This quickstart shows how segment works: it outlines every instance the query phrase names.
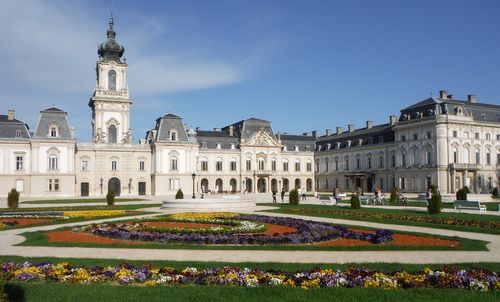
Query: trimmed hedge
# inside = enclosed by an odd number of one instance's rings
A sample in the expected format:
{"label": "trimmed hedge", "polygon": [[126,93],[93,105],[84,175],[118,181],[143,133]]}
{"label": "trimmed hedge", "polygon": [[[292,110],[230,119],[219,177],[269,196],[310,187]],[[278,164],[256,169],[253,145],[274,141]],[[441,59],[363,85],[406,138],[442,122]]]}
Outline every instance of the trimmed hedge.
{"label": "trimmed hedge", "polygon": [[499,191],[497,187],[495,187],[492,192],[492,197],[494,198],[498,198],[499,196]]}
{"label": "trimmed hedge", "polygon": [[19,206],[19,198],[20,194],[17,190],[13,188],[8,194],[8,199],[7,197],[8,203],[8,207],[12,209],[17,209]]}
{"label": "trimmed hedge", "polygon": [[361,205],[360,200],[357,194],[353,194],[351,197],[350,201],[351,205],[351,209],[361,209]]}
{"label": "trimmed hedge", "polygon": [[298,205],[299,203],[299,197],[298,190],[296,189],[294,189],[290,191],[289,196],[289,203],[292,205]]}
{"label": "trimmed hedge", "polygon": [[115,202],[115,192],[111,190],[112,191],[108,191],[107,195],[106,193],[106,198],[108,206],[114,206]]}
{"label": "trimmed hedge", "polygon": [[392,202],[396,202],[398,198],[397,197],[398,189],[397,187],[393,187],[391,190],[390,197],[389,196],[389,200],[392,204]]}
{"label": "trimmed hedge", "polygon": [[184,195],[181,189],[179,189],[176,194],[175,197],[175,199],[184,199]]}
{"label": "trimmed hedge", "polygon": [[428,212],[431,214],[438,214],[441,212],[442,206],[442,198],[441,196],[436,189],[435,186],[431,186],[431,192],[432,196],[430,202],[429,201]]}
{"label": "trimmed hedge", "polygon": [[459,200],[467,200],[467,192],[468,194],[466,187],[459,189],[456,193],[456,199]]}

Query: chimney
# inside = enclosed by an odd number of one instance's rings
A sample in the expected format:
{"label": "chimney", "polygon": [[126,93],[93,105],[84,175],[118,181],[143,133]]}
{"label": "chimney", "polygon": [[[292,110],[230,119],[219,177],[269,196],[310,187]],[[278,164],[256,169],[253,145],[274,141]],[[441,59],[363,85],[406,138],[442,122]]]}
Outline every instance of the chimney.
{"label": "chimney", "polygon": [[366,121],[366,128],[369,129],[373,127],[373,121]]}
{"label": "chimney", "polygon": [[325,130],[326,136],[329,136],[333,134],[333,133],[332,129],[327,129]]}
{"label": "chimney", "polygon": [[213,128],[213,131],[217,131],[218,132],[222,130],[219,128]]}
{"label": "chimney", "polygon": [[152,133],[152,140],[155,141],[157,140],[157,130],[153,130],[151,131]]}
{"label": "chimney", "polygon": [[8,110],[7,114],[8,116],[8,120],[14,120],[14,118],[15,110]]}
{"label": "chimney", "polygon": [[336,134],[341,134],[343,132],[343,128],[341,127],[336,127]]}
{"label": "chimney", "polygon": [[313,130],[315,131],[312,131],[312,137],[316,139],[317,137],[317,132],[318,134],[317,130]]}
{"label": "chimney", "polygon": [[448,92],[445,90],[440,90],[439,92],[441,100],[442,99],[446,99],[448,96]]}
{"label": "chimney", "polygon": [[448,94],[447,99],[453,99],[453,95],[449,95]]}
{"label": "chimney", "polygon": [[231,125],[229,127],[229,136],[234,136],[234,127],[235,126]]}
{"label": "chimney", "polygon": [[477,101],[476,95],[473,95],[469,94],[468,97],[468,101],[471,103],[476,103]]}
{"label": "chimney", "polygon": [[70,129],[70,135],[71,139],[75,139],[75,129],[76,128],[72,127]]}
{"label": "chimney", "polygon": [[397,116],[391,115],[390,117],[389,115],[390,124],[392,125],[396,124],[397,120]]}
{"label": "chimney", "polygon": [[348,127],[348,132],[350,132],[354,131],[355,127],[355,125],[353,124],[349,124]]}
{"label": "chimney", "polygon": [[308,132],[304,132],[303,135],[304,136],[308,136]]}

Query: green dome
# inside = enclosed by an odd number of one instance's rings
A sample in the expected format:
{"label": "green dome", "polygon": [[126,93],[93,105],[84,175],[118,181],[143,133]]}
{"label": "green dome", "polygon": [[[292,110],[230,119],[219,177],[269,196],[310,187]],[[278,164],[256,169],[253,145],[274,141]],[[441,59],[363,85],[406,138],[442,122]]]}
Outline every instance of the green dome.
{"label": "green dome", "polygon": [[121,63],[120,57],[121,58],[125,50],[123,46],[117,43],[115,40],[116,33],[113,28],[114,23],[111,15],[109,23],[109,28],[107,34],[108,39],[104,42],[99,45],[98,50],[98,54],[104,62],[114,61],[118,63]]}

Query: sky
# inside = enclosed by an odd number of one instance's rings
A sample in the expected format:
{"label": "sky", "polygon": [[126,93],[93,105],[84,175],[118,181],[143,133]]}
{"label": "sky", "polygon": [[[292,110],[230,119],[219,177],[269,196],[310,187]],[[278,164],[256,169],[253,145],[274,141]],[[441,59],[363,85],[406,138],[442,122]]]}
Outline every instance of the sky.
{"label": "sky", "polygon": [[141,0],[71,0],[1,0],[0,8],[0,114],[6,114],[8,109],[16,109],[16,118],[28,123],[31,131],[35,130],[40,110],[55,106],[67,112],[70,125],[75,128],[78,141],[91,141],[91,110],[87,105],[95,87],[95,69],[98,43],[105,42],[109,16],[113,9],[118,42],[124,46],[128,67],[128,83],[133,101],[131,119],[134,141],[141,139],[162,115],[171,113],[181,116],[187,125],[204,129],[219,128],[246,118],[255,117],[270,120],[274,131],[300,134],[317,129],[321,135],[327,129],[355,124],[357,128],[363,128],[367,119],[379,124],[387,123],[390,115],[398,115],[401,109],[446,89],[458,99],[466,99],[468,94],[476,94],[479,102],[500,104],[500,0],[342,0]]}

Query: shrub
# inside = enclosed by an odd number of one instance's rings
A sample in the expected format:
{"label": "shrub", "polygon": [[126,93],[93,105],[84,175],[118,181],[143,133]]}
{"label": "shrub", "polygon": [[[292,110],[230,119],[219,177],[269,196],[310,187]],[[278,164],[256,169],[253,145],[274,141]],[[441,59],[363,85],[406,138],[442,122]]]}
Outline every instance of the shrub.
{"label": "shrub", "polygon": [[467,187],[469,186],[464,186],[463,188],[467,194],[470,194],[471,193],[469,188]]}
{"label": "shrub", "polygon": [[19,206],[19,198],[20,194],[19,193],[16,189],[12,189],[8,194],[8,207],[13,209],[17,209]]}
{"label": "shrub", "polygon": [[431,199],[429,203],[428,212],[431,214],[438,214],[441,212],[442,206],[442,198],[440,194],[438,194],[438,192],[434,186],[431,186],[431,192],[432,196]]}
{"label": "shrub", "polygon": [[9,298],[6,292],[5,286],[4,284],[0,284],[0,302],[8,302],[9,300]]}
{"label": "shrub", "polygon": [[359,198],[357,194],[353,194],[351,197],[350,201],[351,205],[351,209],[359,209],[361,208],[361,204]]}
{"label": "shrub", "polygon": [[498,198],[500,194],[499,195],[499,191],[497,187],[495,187],[492,192],[492,197],[494,198]]}
{"label": "shrub", "polygon": [[106,196],[106,198],[108,206],[114,206],[115,200],[115,192],[111,190],[110,192],[109,190]]}
{"label": "shrub", "polygon": [[467,200],[467,192],[465,188],[467,187],[465,187],[460,189],[456,192],[456,199],[459,200]]}
{"label": "shrub", "polygon": [[397,201],[397,197],[398,189],[397,187],[393,187],[390,194],[389,201],[390,202],[392,203]]}
{"label": "shrub", "polygon": [[292,205],[298,205],[299,203],[299,197],[298,190],[296,189],[294,189],[289,192],[289,203]]}
{"label": "shrub", "polygon": [[183,199],[184,197],[183,193],[181,189],[179,189],[176,194],[175,197],[175,199]]}

